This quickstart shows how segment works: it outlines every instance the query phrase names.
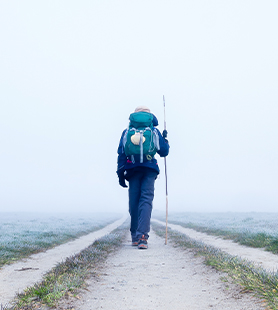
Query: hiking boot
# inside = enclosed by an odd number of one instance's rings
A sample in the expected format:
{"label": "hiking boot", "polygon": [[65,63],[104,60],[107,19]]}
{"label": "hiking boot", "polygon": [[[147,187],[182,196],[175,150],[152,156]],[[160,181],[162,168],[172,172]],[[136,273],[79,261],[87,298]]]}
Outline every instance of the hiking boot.
{"label": "hiking boot", "polygon": [[142,236],[139,240],[138,245],[138,249],[147,249],[148,247],[147,239],[146,239],[144,235],[142,235]]}
{"label": "hiking boot", "polygon": [[132,246],[138,246],[138,241],[132,241]]}

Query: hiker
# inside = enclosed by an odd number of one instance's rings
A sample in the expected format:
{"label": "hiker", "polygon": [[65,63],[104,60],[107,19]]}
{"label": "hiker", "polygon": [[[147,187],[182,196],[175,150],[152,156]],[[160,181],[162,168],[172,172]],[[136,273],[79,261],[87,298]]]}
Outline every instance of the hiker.
{"label": "hiker", "polygon": [[131,219],[130,229],[133,246],[138,246],[139,249],[147,249],[148,245],[147,241],[149,237],[151,213],[152,211],[152,203],[154,196],[154,183],[159,173],[159,169],[157,161],[154,157],[156,152],[162,157],[168,156],[169,150],[169,145],[167,139],[167,130],[163,131],[162,135],[156,127],[158,124],[158,120],[150,111],[150,109],[144,106],[140,106],[136,108],[134,113],[130,114],[129,121],[130,119],[129,127],[123,131],[118,148],[118,164],[117,171],[119,183],[122,187],[127,188],[125,180],[129,181],[129,211]]}

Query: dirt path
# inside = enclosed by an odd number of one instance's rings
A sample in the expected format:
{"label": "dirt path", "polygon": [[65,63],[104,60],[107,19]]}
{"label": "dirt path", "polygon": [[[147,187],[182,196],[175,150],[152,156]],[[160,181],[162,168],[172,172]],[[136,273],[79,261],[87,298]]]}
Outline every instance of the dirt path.
{"label": "dirt path", "polygon": [[148,250],[140,250],[130,245],[131,241],[128,233],[124,245],[117,254],[110,257],[98,278],[94,278],[89,281],[88,291],[81,295],[81,299],[72,304],[62,304],[61,308],[71,307],[81,310],[99,309],[106,310],[129,310],[134,309],[138,310],[155,309],[165,310],[173,309],[177,310],[181,309],[200,310],[208,309],[221,310],[227,309],[232,310],[259,310],[264,309],[259,301],[247,294],[241,294],[238,287],[223,281],[223,275],[212,268],[205,266],[201,257],[195,257],[192,251],[183,251],[173,247],[169,244],[165,247],[163,239],[151,232]]}
{"label": "dirt path", "polygon": [[[105,267],[100,276],[89,281],[89,291],[83,295],[81,300],[70,306],[76,309],[119,309],[123,310],[140,309],[180,309],[201,310],[205,309],[258,310],[264,309],[259,301],[246,294],[241,294],[238,287],[223,281],[223,275],[203,264],[203,259],[199,257],[196,258],[190,250],[184,251],[174,248],[169,244],[164,246],[164,239],[160,238],[152,232],[148,250],[144,251],[130,246],[130,238],[128,234],[125,243],[116,255],[109,257]],[[79,252],[91,244],[97,239],[107,234],[124,222],[127,217],[123,218],[99,231],[90,234],[45,252],[34,255],[23,261],[4,267],[0,270],[0,304],[5,305],[19,292],[41,280],[43,274],[67,257]],[[256,262],[267,269],[272,270],[278,267],[278,256],[258,249],[253,249],[239,245],[231,241],[211,236],[175,225],[169,224],[171,228],[186,234],[193,238],[215,246],[233,255],[237,255]]]}
{"label": "dirt path", "polygon": [[[277,271],[278,267],[278,255],[257,248],[253,248],[241,245],[230,240],[225,240],[219,237],[208,235],[204,233],[198,232],[192,229],[182,227],[181,225],[167,224],[172,229],[178,231],[188,236],[193,239],[200,241],[218,248],[234,256],[238,256],[253,262],[265,269],[269,271]],[[152,221],[165,225],[162,221],[154,220]]]}
{"label": "dirt path", "polygon": [[0,304],[5,305],[14,297],[16,293],[22,292],[26,287],[31,286],[42,279],[42,276],[59,262],[72,255],[79,252],[93,243],[97,239],[102,237],[118,227],[126,220],[127,216],[124,217],[107,226],[102,229],[56,247],[47,251],[32,255],[28,258],[13,264],[4,266],[0,271]]}

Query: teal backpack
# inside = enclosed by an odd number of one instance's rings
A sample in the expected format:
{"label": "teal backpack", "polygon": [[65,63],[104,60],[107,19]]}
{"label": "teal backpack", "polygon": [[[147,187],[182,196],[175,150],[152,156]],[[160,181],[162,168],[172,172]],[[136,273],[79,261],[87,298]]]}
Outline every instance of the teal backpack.
{"label": "teal backpack", "polygon": [[146,112],[137,112],[131,114],[129,120],[130,120],[129,127],[126,132],[123,139],[124,149],[126,156],[130,157],[133,162],[140,161],[140,163],[151,160],[159,149],[159,137],[157,132],[153,125],[153,114]]}

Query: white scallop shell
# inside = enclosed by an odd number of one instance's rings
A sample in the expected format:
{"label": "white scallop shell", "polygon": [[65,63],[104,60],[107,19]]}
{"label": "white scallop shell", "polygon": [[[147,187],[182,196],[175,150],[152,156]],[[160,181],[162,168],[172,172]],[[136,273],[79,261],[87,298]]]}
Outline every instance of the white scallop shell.
{"label": "white scallop shell", "polygon": [[[140,143],[140,133],[139,132],[135,133],[135,134],[131,136],[131,142],[135,145],[139,145]],[[145,141],[145,137],[143,136],[142,142],[144,143]]]}

